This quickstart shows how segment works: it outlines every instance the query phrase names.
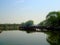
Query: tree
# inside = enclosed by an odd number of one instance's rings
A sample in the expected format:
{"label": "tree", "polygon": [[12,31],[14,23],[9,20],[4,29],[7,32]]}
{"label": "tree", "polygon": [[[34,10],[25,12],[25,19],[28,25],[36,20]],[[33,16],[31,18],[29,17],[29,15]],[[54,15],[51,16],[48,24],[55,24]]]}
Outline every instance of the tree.
{"label": "tree", "polygon": [[52,26],[58,26],[60,23],[60,12],[54,12],[56,11],[52,12],[51,12],[46,16],[47,24],[49,23],[51,27]]}
{"label": "tree", "polygon": [[33,20],[30,20],[24,23],[22,23],[19,25],[24,27],[34,25],[34,24]]}
{"label": "tree", "polygon": [[46,18],[49,24],[53,26],[54,25],[57,18],[57,12],[50,12],[47,16]]}
{"label": "tree", "polygon": [[25,25],[25,26],[29,26],[34,25],[34,24],[33,20],[30,20],[26,22]]}
{"label": "tree", "polygon": [[24,23],[21,23],[19,29],[23,30],[32,29],[28,27],[33,25],[33,21],[31,20],[28,21]]}
{"label": "tree", "polygon": [[57,12],[55,11],[51,12],[48,12],[50,13],[46,16],[46,20],[43,21],[38,24],[42,26],[47,26],[52,27],[50,26],[55,27],[60,26],[60,12],[58,10]]}
{"label": "tree", "polygon": [[47,24],[46,25],[46,20],[43,21],[38,24],[38,25],[42,26],[46,26]]}

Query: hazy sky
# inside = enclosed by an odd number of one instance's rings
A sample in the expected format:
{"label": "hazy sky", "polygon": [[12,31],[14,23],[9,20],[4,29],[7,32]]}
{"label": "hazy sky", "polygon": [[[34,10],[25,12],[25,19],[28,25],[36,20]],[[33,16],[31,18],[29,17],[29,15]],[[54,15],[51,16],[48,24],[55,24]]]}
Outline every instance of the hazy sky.
{"label": "hazy sky", "polygon": [[24,22],[28,20],[34,20],[35,23],[38,23],[45,19],[45,18],[48,13],[48,12],[53,11],[60,11],[60,0],[0,0],[0,23],[19,23]]}

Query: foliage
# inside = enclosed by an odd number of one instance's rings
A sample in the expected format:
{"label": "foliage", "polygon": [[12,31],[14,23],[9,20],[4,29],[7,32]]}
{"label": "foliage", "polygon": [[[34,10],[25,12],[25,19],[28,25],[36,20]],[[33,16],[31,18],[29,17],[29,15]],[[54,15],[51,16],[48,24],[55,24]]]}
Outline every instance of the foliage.
{"label": "foliage", "polygon": [[30,26],[33,25],[33,21],[31,20],[27,21],[25,24],[26,26]]}
{"label": "foliage", "polygon": [[60,12],[52,11],[54,12],[50,12],[46,17],[46,21],[45,19],[44,21],[40,23],[40,25],[51,26],[56,26],[54,27],[60,26]]}
{"label": "foliage", "polygon": [[19,24],[22,26],[29,26],[34,25],[34,24],[33,20],[30,20],[24,23]]}
{"label": "foliage", "polygon": [[38,24],[38,25],[42,26],[46,26],[46,20],[43,21]]}

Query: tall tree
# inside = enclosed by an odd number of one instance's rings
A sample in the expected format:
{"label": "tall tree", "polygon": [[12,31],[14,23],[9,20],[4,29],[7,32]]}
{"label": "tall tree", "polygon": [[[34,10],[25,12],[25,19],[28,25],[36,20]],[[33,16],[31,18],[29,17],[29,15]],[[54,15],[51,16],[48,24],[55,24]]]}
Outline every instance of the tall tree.
{"label": "tall tree", "polygon": [[60,12],[51,12],[46,16],[47,24],[48,22],[51,26],[55,26],[59,25],[60,20],[59,22],[60,18]]}

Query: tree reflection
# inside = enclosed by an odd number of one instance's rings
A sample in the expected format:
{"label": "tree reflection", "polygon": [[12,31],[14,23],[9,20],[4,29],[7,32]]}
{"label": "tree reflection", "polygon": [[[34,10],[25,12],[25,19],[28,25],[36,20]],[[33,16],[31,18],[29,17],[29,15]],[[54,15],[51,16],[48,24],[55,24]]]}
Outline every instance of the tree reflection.
{"label": "tree reflection", "polygon": [[50,44],[51,45],[60,45],[60,32],[58,31],[51,31],[49,32],[45,32],[48,36],[47,40]]}
{"label": "tree reflection", "polygon": [[[50,42],[50,45],[60,45],[60,32],[58,31],[45,31],[47,32],[42,32],[48,35],[47,39],[46,39],[49,44]],[[41,31],[31,30],[20,30],[22,31],[26,31],[28,33],[36,32],[40,32]]]}
{"label": "tree reflection", "polygon": [[[26,31],[27,33],[34,33],[34,32],[38,32],[36,30],[32,30],[32,29],[20,30],[20,31]],[[39,32],[39,31],[38,31]]]}

